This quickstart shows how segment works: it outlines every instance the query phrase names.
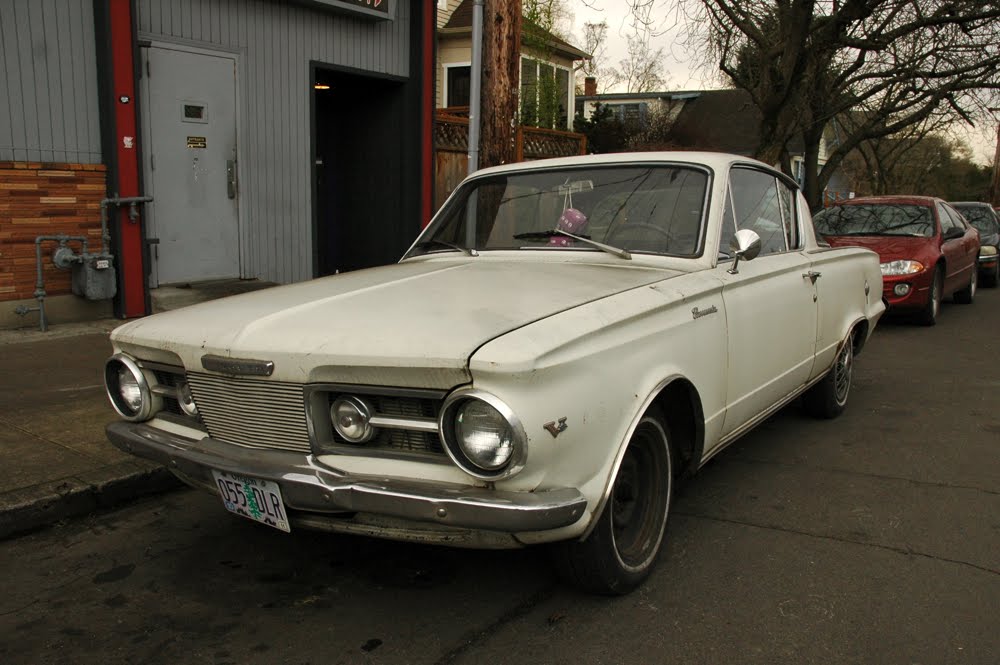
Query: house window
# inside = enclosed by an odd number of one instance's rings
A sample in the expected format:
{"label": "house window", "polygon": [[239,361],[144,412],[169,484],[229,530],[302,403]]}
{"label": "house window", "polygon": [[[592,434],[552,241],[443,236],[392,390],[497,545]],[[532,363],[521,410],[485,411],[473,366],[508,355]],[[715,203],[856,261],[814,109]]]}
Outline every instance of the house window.
{"label": "house window", "polygon": [[447,93],[446,106],[451,107],[460,106],[470,106],[471,66],[451,66],[447,68]]}
{"label": "house window", "polygon": [[629,127],[641,127],[647,125],[649,112],[648,104],[644,102],[638,102],[636,103],[608,104],[609,108],[614,112],[618,120]]}
{"label": "house window", "polygon": [[565,130],[569,128],[570,116],[570,91],[571,79],[569,70],[553,64],[527,58],[521,58],[520,103],[521,124],[553,129]]}

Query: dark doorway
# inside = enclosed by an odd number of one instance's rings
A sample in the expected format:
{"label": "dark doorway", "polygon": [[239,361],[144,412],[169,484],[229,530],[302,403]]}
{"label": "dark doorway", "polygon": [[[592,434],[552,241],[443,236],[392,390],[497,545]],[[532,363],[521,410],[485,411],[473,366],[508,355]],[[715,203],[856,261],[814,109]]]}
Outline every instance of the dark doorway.
{"label": "dark doorway", "polygon": [[413,137],[419,133],[419,118],[407,112],[408,84],[402,81],[367,76],[324,68],[316,65],[314,69],[314,112],[315,272],[319,276],[393,263],[399,259],[420,231],[415,204],[419,192],[419,167],[414,175],[416,144]]}

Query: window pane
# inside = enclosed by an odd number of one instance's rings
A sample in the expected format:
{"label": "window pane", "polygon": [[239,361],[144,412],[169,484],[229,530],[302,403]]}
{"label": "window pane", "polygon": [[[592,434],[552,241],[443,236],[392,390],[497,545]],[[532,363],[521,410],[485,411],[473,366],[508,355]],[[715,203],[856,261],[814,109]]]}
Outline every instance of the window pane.
{"label": "window pane", "polygon": [[794,191],[779,181],[778,188],[781,206],[783,224],[786,231],[786,244],[788,248],[799,248],[798,227],[794,202]]}
{"label": "window pane", "polygon": [[942,234],[945,233],[955,226],[954,224],[943,207],[938,203],[937,210],[940,224],[942,230]]}
{"label": "window pane", "polygon": [[470,106],[471,67],[467,66],[463,67],[447,67],[447,73],[448,77],[447,81],[448,93],[447,106]]}
{"label": "window pane", "polygon": [[521,64],[520,89],[521,113],[521,123],[533,127],[537,122],[538,115],[537,84],[537,61],[522,57]]}
{"label": "window pane", "polygon": [[745,169],[733,169],[731,177],[731,183],[737,226],[741,229],[749,229],[755,231],[761,238],[761,255],[785,251],[786,245],[785,234],[778,197],[777,183],[775,177],[764,172]]}
{"label": "window pane", "polygon": [[816,233],[826,236],[870,236],[883,235],[932,237],[934,232],[931,208],[921,205],[893,204],[844,204],[830,207],[816,214],[813,219]]}
{"label": "window pane", "polygon": [[564,130],[569,128],[569,120],[570,116],[569,109],[569,88],[570,82],[569,71],[564,69],[556,69],[556,82],[558,93],[558,112],[556,125],[556,129],[560,129]]}
{"label": "window pane", "polygon": [[553,66],[545,63],[538,63],[538,101],[537,126],[551,129],[555,127],[558,114],[558,92],[556,88],[555,71]]}
{"label": "window pane", "polygon": [[633,251],[689,256],[697,255],[701,246],[702,218],[708,180],[707,173],[692,168],[659,166],[643,167],[614,166],[583,169],[554,169],[522,174],[500,175],[478,180],[462,188],[433,231],[433,239],[483,249],[563,249],[579,251],[595,251],[593,247],[554,232],[558,228],[576,235]]}

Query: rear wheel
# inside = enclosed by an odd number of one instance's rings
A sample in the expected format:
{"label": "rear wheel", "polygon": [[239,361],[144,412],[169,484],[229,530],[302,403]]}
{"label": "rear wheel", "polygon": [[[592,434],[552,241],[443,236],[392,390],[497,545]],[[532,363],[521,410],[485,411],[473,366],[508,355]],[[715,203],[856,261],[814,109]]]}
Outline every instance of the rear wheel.
{"label": "rear wheel", "polygon": [[641,419],[629,443],[613,484],[611,493],[593,530],[585,540],[556,543],[552,551],[557,574],[570,583],[587,591],[609,595],[619,595],[631,591],[648,576],[653,567],[662,543],[673,490],[672,454],[666,422],[658,411],[652,408]]}
{"label": "rear wheel", "polygon": [[978,269],[974,267],[970,279],[968,286],[964,289],[955,293],[954,298],[955,302],[961,304],[971,304],[974,300],[976,294],[978,283]]}
{"label": "rear wheel", "polygon": [[939,265],[935,270],[927,303],[918,315],[918,319],[920,323],[927,326],[931,326],[935,325],[938,317],[942,297],[943,285],[943,279],[942,270]]}
{"label": "rear wheel", "polygon": [[831,419],[840,415],[846,407],[853,376],[854,352],[854,331],[844,341],[838,353],[832,368],[822,380],[807,391],[803,397],[803,405],[806,412],[813,417]]}

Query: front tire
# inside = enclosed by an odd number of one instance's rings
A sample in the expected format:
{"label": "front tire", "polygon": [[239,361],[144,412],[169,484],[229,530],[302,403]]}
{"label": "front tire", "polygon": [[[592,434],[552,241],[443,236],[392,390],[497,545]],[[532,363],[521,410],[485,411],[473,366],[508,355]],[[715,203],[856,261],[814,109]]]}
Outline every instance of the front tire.
{"label": "front tire", "polygon": [[847,403],[853,376],[854,352],[854,332],[852,331],[839,350],[833,366],[822,380],[807,391],[803,397],[803,405],[806,412],[810,415],[817,418],[830,419],[837,417],[845,410]]}
{"label": "front tire", "polygon": [[568,582],[586,591],[607,595],[622,595],[632,590],[648,577],[654,565],[662,544],[673,491],[672,451],[666,422],[657,409],[651,408],[641,419],[630,440],[620,467],[617,472],[610,495],[593,530],[585,540],[558,543],[553,546],[553,557],[557,574]]}
{"label": "front tire", "polygon": [[931,286],[927,303],[918,316],[918,320],[922,325],[929,326],[935,326],[939,314],[941,301],[943,294],[943,271],[939,265],[935,270]]}
{"label": "front tire", "polygon": [[964,289],[955,293],[954,296],[954,301],[959,304],[972,304],[976,294],[978,283],[978,268],[974,267],[968,286]]}

